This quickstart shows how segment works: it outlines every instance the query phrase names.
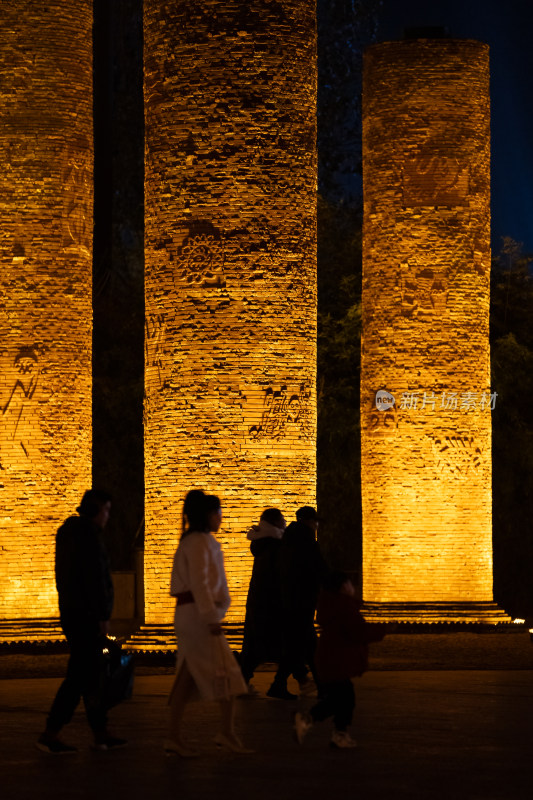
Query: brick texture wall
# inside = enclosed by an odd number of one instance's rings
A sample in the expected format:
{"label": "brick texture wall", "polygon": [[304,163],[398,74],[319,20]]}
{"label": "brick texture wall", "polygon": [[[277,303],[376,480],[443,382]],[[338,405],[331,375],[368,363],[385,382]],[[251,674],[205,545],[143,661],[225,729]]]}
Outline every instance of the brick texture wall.
{"label": "brick texture wall", "polygon": [[[492,600],[490,375],[488,338],[490,250],[489,169],[489,77],[488,46],[474,41],[441,40],[394,41],[373,46],[366,53],[364,72],[364,205],[363,330],[361,392],[364,595],[366,602],[483,602]],[[374,401],[378,390],[392,392],[396,405],[379,411]]]}
{"label": "brick texture wall", "polygon": [[316,40],[314,3],[310,0],[249,0],[210,0],[146,1],[145,11],[146,200],[145,205],[146,310],[145,447],[146,514],[145,585],[146,623],[171,622],[174,602],[168,594],[172,558],[180,536],[182,499],[190,488],[203,488],[222,497],[224,519],[219,537],[223,546],[233,603],[229,620],[242,619],[251,566],[246,532],[266,506],[279,506],[290,518],[299,505],[315,502],[316,354]]}
{"label": "brick texture wall", "polygon": [[51,0],[45,3],[30,0],[0,4],[1,49],[0,212],[2,223],[0,236],[0,618],[44,617],[58,614],[54,577],[54,537],[58,525],[75,507],[91,479],[91,255],[92,242],[92,3],[87,0]]}

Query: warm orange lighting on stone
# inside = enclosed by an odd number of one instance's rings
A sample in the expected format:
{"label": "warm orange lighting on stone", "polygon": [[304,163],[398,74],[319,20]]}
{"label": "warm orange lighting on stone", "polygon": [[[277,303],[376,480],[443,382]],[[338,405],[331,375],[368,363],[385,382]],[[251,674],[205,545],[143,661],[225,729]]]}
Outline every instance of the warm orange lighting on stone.
{"label": "warm orange lighting on stone", "polygon": [[174,603],[168,592],[171,563],[181,530],[181,502],[187,490],[197,487],[221,495],[224,516],[221,534],[233,603],[229,620],[242,620],[251,566],[246,531],[266,506],[279,506],[290,517],[299,505],[315,502],[316,352],[316,59],[315,4],[310,0],[283,0],[274,4],[257,0],[236,4],[207,0],[168,2],[145,1],[146,208],[145,260],[146,328],[145,473],[146,487],[145,616],[148,627],[172,623]]}
{"label": "warm orange lighting on stone", "polygon": [[[426,39],[378,44],[366,52],[364,75],[364,175],[363,328],[361,400],[364,598],[370,615],[406,619],[504,621],[492,602],[491,476],[491,406],[489,347],[490,197],[489,70],[488,47],[473,40]],[[376,407],[376,393],[381,390],[392,393],[396,403]]]}
{"label": "warm orange lighting on stone", "polygon": [[45,3],[1,3],[0,10],[2,45],[0,52],[1,87],[0,180],[1,233],[0,318],[0,615],[3,620],[50,618],[58,615],[54,575],[54,543],[57,526],[73,511],[91,480],[91,363],[92,135],[92,3],[87,0],[51,0]]}

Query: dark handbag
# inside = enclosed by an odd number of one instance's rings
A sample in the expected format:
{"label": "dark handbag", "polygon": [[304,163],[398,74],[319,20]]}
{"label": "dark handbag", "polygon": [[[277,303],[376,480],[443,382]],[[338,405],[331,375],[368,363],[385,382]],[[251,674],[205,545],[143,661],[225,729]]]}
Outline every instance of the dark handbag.
{"label": "dark handbag", "polygon": [[106,710],[132,697],[134,676],[134,664],[133,655],[123,652],[120,643],[113,639],[107,637],[103,640],[100,673],[100,703]]}

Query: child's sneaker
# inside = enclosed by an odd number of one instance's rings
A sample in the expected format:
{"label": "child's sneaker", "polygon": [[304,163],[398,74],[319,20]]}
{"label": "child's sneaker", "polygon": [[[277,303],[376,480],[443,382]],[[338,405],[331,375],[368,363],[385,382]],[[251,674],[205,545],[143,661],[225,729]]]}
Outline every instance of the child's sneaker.
{"label": "child's sneaker", "polygon": [[93,750],[104,751],[126,747],[128,743],[127,740],[112,736],[108,733],[96,734],[92,748]]}
{"label": "child's sneaker", "polygon": [[294,716],[294,736],[298,744],[302,744],[307,734],[311,729],[313,725],[312,719],[309,714],[304,714],[300,712],[296,712]]}
{"label": "child's sneaker", "polygon": [[331,738],[330,743],[330,747],[337,749],[353,748],[357,748],[357,742],[352,738],[348,732],[344,731],[334,731]]}

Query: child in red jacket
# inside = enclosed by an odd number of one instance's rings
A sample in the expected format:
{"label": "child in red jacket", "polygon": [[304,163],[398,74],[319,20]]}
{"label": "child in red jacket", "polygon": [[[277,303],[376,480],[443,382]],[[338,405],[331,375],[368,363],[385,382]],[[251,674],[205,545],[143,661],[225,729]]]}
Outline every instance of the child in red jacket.
{"label": "child in red jacket", "polygon": [[357,745],[348,732],[355,706],[355,695],[351,677],[362,675],[367,668],[369,642],[381,640],[384,635],[379,626],[366,623],[359,610],[355,588],[348,575],[341,572],[333,572],[326,578],[318,601],[317,618],[321,631],[316,653],[316,669],[320,681],[321,697],[308,714],[297,712],[294,719],[295,739],[301,744],[314,723],[333,717],[334,729],[329,745],[336,748],[352,748]]}

